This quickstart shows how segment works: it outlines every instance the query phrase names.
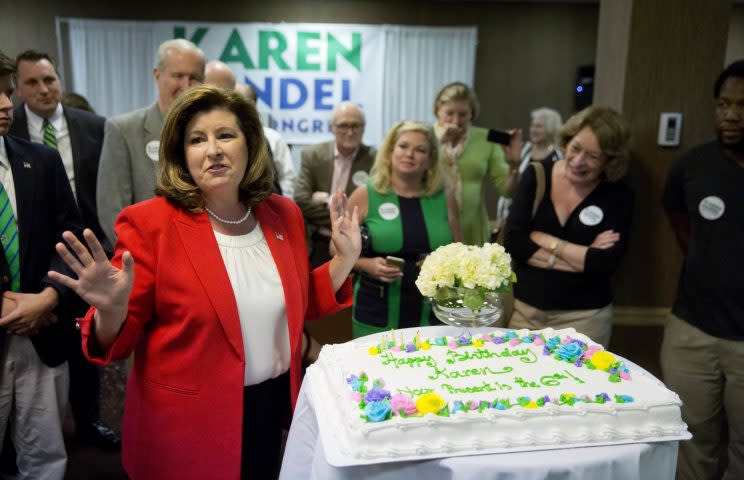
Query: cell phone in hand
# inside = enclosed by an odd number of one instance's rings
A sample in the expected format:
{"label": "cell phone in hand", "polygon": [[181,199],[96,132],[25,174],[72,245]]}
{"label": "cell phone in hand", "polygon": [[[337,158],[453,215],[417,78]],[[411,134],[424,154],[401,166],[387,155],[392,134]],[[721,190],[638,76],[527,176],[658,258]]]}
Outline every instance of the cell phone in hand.
{"label": "cell phone in hand", "polygon": [[404,267],[405,261],[404,259],[398,257],[392,256],[386,256],[385,261],[388,266],[397,268],[402,271]]}
{"label": "cell phone in hand", "polygon": [[493,129],[489,129],[487,135],[487,141],[493,143],[497,143],[503,145],[509,145],[511,141],[511,134],[505,131]]}

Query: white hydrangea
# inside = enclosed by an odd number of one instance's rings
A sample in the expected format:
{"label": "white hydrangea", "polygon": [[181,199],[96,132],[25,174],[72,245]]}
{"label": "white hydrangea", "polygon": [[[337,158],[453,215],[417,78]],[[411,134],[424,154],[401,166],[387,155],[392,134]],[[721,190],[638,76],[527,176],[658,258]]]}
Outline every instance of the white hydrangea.
{"label": "white hydrangea", "polygon": [[495,290],[507,286],[514,281],[511,265],[511,257],[500,244],[485,243],[482,247],[464,245],[460,242],[439,247],[427,257],[423,263],[416,285],[424,296],[434,297],[440,287],[464,287],[470,289],[481,287],[488,290]]}

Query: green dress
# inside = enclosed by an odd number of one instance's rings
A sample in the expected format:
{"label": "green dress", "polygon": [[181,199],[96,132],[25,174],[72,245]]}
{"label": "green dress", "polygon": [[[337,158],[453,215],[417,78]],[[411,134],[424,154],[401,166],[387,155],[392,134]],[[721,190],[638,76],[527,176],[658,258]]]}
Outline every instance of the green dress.
{"label": "green dress", "polygon": [[471,126],[469,136],[458,160],[458,168],[461,184],[461,190],[459,210],[459,220],[463,238],[463,243],[471,245],[481,245],[490,240],[490,225],[485,203],[483,184],[486,174],[490,177],[497,191],[503,196],[508,196],[505,192],[508,175],[508,166],[501,146],[487,141],[487,129]]}
{"label": "green dress", "polygon": [[415,198],[400,197],[393,193],[381,194],[368,181],[368,213],[364,223],[368,226],[371,243],[371,252],[365,252],[365,256],[374,257],[396,256],[404,259],[403,277],[391,283],[382,282],[362,272],[357,276],[354,287],[354,304],[352,312],[352,328],[354,338],[386,330],[435,324],[439,323],[433,315],[428,300],[422,297],[415,284],[419,270],[418,262],[438,247],[452,242],[452,235],[449,227],[445,194],[442,190],[430,196]]}

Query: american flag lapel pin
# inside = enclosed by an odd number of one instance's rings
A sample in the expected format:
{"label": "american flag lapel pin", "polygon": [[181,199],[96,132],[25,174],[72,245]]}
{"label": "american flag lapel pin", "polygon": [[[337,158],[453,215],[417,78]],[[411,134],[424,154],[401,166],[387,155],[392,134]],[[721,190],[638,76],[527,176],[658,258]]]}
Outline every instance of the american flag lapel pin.
{"label": "american flag lapel pin", "polygon": [[276,238],[280,240],[284,240],[284,236],[280,233],[279,232],[275,232]]}
{"label": "american flag lapel pin", "polygon": [[23,164],[23,168],[30,169],[31,169],[31,165],[30,162],[24,161]]}

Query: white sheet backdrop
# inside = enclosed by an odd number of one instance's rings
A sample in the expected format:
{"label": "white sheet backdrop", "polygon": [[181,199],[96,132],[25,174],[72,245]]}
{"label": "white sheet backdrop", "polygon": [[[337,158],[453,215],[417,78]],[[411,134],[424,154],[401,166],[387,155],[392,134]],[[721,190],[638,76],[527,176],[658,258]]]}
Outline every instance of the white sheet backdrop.
{"label": "white sheet backdrop", "polygon": [[[58,45],[68,46],[69,51],[62,53],[61,58],[68,58],[70,63],[62,68],[69,72],[70,83],[66,89],[85,95],[100,115],[109,116],[122,113],[151,104],[155,100],[157,92],[151,72],[154,65],[157,47],[161,42],[168,39],[176,26],[187,22],[150,22],[58,18]],[[382,92],[379,101],[382,105],[372,117],[368,112],[365,143],[378,145],[389,126],[402,119],[433,120],[432,106],[434,94],[445,83],[457,80],[473,85],[477,36],[477,27],[417,27],[382,25],[377,27],[381,30],[384,39],[381,53],[383,58],[382,87],[369,84],[369,88]],[[236,27],[242,32],[271,24],[227,24],[203,23],[214,28]],[[290,144],[306,144],[320,141],[317,135],[304,135],[291,133]],[[265,114],[275,115],[279,113],[268,109],[259,104],[259,109]],[[220,52],[205,51],[209,60],[218,57]],[[379,81],[379,76],[370,74],[369,82]],[[330,133],[325,132],[322,139],[331,139]],[[275,24],[284,28],[288,24]]]}

